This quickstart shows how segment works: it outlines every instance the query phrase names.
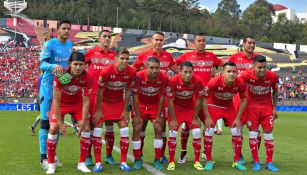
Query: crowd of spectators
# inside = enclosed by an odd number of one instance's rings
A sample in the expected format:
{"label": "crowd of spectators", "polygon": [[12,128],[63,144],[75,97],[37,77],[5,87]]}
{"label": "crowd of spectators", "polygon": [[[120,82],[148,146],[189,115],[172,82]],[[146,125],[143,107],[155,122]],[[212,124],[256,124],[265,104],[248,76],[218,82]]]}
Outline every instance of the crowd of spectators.
{"label": "crowd of spectators", "polygon": [[0,97],[37,97],[38,93],[38,85],[37,78],[40,72],[39,69],[39,51],[34,48],[30,47],[18,47],[4,43],[0,43]]}
{"label": "crowd of spectators", "polygon": [[[40,73],[39,68],[39,52],[36,48],[28,47],[21,47],[0,43],[0,97],[4,98],[9,97],[13,98],[26,97],[38,97],[38,84],[37,80]],[[290,75],[284,75],[280,76],[279,81],[279,91],[280,89],[279,101],[288,100],[296,101],[307,100],[307,82],[301,70],[297,72],[294,70],[288,74]]]}
{"label": "crowd of spectators", "polygon": [[292,76],[284,76],[280,78],[279,79],[279,92],[280,90],[279,101],[287,100],[298,101],[300,101],[307,100],[307,83],[305,77],[305,76],[298,74],[300,73],[294,73],[296,74],[292,74]]}

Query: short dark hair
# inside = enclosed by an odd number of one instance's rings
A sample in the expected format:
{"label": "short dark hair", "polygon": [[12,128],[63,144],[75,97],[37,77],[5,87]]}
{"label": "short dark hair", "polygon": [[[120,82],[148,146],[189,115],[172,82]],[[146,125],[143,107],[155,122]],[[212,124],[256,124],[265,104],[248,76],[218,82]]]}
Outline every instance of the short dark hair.
{"label": "short dark hair", "polygon": [[243,42],[244,44],[247,40],[247,38],[250,38],[255,40],[256,39],[252,36],[250,35],[248,35],[244,37]]}
{"label": "short dark hair", "polygon": [[129,50],[126,48],[119,48],[116,52],[116,56],[119,56],[121,54],[126,54],[130,55]]}
{"label": "short dark hair", "polygon": [[194,38],[197,36],[205,36],[205,33],[203,32],[197,32],[195,33],[194,34]]}
{"label": "short dark hair", "polygon": [[193,70],[193,64],[191,62],[187,61],[186,61],[182,63],[181,62],[180,69],[181,71],[183,68],[184,67],[192,67]]}
{"label": "short dark hair", "polygon": [[85,62],[85,57],[83,53],[77,51],[73,51],[75,52],[72,52],[68,60],[69,62],[76,61],[80,61]]}
{"label": "short dark hair", "polygon": [[98,37],[100,38],[103,32],[106,32],[111,33],[111,31],[107,30],[103,30],[99,32]]}
{"label": "short dark hair", "polygon": [[165,36],[164,33],[158,31],[156,32],[151,36],[154,36],[156,34],[160,35],[164,37]]}
{"label": "short dark hair", "polygon": [[253,60],[254,65],[256,62],[262,63],[266,62],[266,57],[262,55],[257,55]]}
{"label": "short dark hair", "polygon": [[235,66],[236,68],[236,64],[233,62],[226,62],[223,66],[224,69],[226,66]]}
{"label": "short dark hair", "polygon": [[71,27],[71,22],[70,21],[65,19],[65,20],[60,21],[58,24],[57,28],[59,29],[62,24],[69,24]]}
{"label": "short dark hair", "polygon": [[158,58],[154,57],[149,57],[147,61],[148,62],[152,62],[156,63],[160,65],[160,60]]}

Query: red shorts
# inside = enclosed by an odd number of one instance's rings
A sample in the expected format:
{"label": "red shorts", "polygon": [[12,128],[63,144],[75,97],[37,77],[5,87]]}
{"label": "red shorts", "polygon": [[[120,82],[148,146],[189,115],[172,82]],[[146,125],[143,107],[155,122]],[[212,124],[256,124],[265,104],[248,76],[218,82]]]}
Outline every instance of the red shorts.
{"label": "red shorts", "polygon": [[[236,114],[239,110],[241,100],[240,99],[240,95],[238,94],[236,94],[233,99],[234,105],[236,112]],[[241,119],[240,117],[241,124],[246,124],[247,122],[247,117],[246,108],[242,114]]]}
{"label": "red shorts", "polygon": [[[151,121],[156,119],[157,118],[157,114],[159,106],[155,104],[150,105],[146,104],[139,104],[139,109],[141,117],[144,120],[149,120]],[[136,114],[135,115],[135,111],[133,108],[132,110],[132,117],[133,119]]]}
{"label": "red shorts", "polygon": [[225,126],[229,126],[228,127],[232,126],[234,121],[236,117],[236,112],[234,108],[235,107],[220,107],[209,105],[208,106],[208,110],[210,115],[213,122],[213,126],[211,127],[215,127],[217,120],[221,119],[222,118],[224,120]]}
{"label": "red shorts", "polygon": [[[65,115],[68,114],[70,114],[74,121],[78,121],[82,120],[82,104],[76,104],[72,105],[60,106],[61,119],[63,120]],[[57,122],[57,120],[55,114],[54,106],[52,103],[50,114],[51,117],[49,119],[50,122]],[[89,118],[86,119],[89,120]]]}
{"label": "red shorts", "polygon": [[124,101],[122,100],[123,101],[112,103],[110,103],[102,101],[102,110],[103,118],[102,118],[94,125],[97,125],[103,123],[105,121],[117,121],[124,120],[121,116],[123,112],[124,105]]}
{"label": "red shorts", "polygon": [[[178,131],[179,128],[182,123],[185,123],[190,130],[197,128],[199,128],[199,126],[197,125],[192,125],[194,113],[194,109],[185,109],[181,107],[175,106],[174,105],[175,110],[174,108],[177,124],[178,122],[178,127],[172,129]],[[168,123],[169,125],[171,121],[171,117],[169,117],[168,119]]]}
{"label": "red shorts", "polygon": [[247,127],[251,130],[258,130],[260,124],[262,126],[263,130],[273,130],[274,124],[273,110],[272,106],[259,107],[251,106],[248,106],[246,110],[248,114],[247,119]]}

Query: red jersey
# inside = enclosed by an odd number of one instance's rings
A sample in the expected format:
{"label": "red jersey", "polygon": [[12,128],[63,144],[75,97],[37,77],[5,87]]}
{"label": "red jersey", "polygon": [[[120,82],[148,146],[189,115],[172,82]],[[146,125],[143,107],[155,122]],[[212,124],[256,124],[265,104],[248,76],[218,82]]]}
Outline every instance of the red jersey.
{"label": "red jersey", "polygon": [[239,52],[233,55],[229,58],[229,61],[235,63],[238,71],[238,75],[239,75],[244,71],[252,68],[253,64],[253,59],[259,54],[254,53],[253,52],[252,57],[251,59],[246,56],[244,52]]}
{"label": "red jersey", "polygon": [[92,80],[89,74],[85,71],[81,76],[77,78],[75,77],[72,79],[70,83],[66,85],[62,85],[57,78],[57,77],[54,78],[54,82],[53,87],[58,90],[61,91],[61,105],[71,105],[82,104],[83,100],[83,95],[86,96],[90,96],[92,92]]}
{"label": "red jersey", "polygon": [[115,58],[116,56],[116,52],[112,50],[107,51],[109,52],[105,52],[98,46],[88,50],[85,54],[85,59],[86,59],[85,63],[89,65],[88,70],[88,71],[91,75],[94,83],[93,86],[93,93],[96,93],[98,88],[98,78],[102,69],[106,66],[114,63]]}
{"label": "red jersey", "polygon": [[148,104],[159,103],[160,97],[160,95],[165,96],[166,92],[166,88],[168,80],[168,76],[164,73],[160,72],[159,73],[155,81],[153,82],[151,82],[148,78],[146,71],[147,70],[143,70],[137,73],[137,79],[135,89],[135,93],[137,93],[139,98],[139,102],[143,104]]}
{"label": "red jersey", "polygon": [[252,69],[242,73],[240,77],[245,83],[247,88],[247,97],[248,103],[255,105],[259,105],[263,106],[268,105],[272,105],[272,97],[271,90],[278,90],[278,77],[275,73],[271,71],[267,71],[264,77],[260,79],[254,74],[254,69]]}
{"label": "red jersey", "polygon": [[167,90],[167,97],[170,98],[174,98],[174,105],[184,108],[190,107],[194,107],[195,102],[195,98],[203,98],[204,96],[204,89],[201,80],[195,75],[193,75],[191,80],[189,84],[184,84],[183,80],[182,82],[181,74],[177,74],[169,79]]}
{"label": "red jersey", "polygon": [[216,66],[217,67],[218,65],[219,67],[222,62],[221,60],[217,58],[217,57],[214,53],[205,51],[205,52],[202,53],[197,51],[191,51],[193,52],[188,52],[182,55],[176,59],[177,64],[180,65],[184,62],[186,61],[190,61],[193,65],[194,69],[194,74],[198,76],[202,82],[202,83],[205,87],[211,77],[212,68]]}
{"label": "red jersey", "polygon": [[223,75],[220,75],[220,76],[210,79],[206,87],[206,93],[205,93],[208,99],[207,102],[208,106],[209,104],[211,105],[221,107],[229,107],[233,106],[233,98],[238,92],[239,94],[241,99],[246,97],[246,88],[243,81],[239,78],[236,78],[232,86],[230,87],[229,87],[225,84]]}
{"label": "red jersey", "polygon": [[122,72],[119,72],[116,67],[115,62],[114,64],[106,66],[101,72],[99,78],[98,83],[101,88],[104,88],[103,96],[102,101],[110,103],[119,102],[123,100],[124,91],[129,88],[130,88],[134,87],[136,72],[132,67],[128,65],[126,69]]}
{"label": "red jersey", "polygon": [[176,64],[174,59],[173,58],[171,54],[165,51],[163,51],[159,54],[153,51],[153,49],[149,49],[148,51],[143,52],[138,56],[136,61],[134,62],[133,66],[138,69],[142,68],[142,67],[144,68],[147,61],[149,57],[155,57],[159,59],[160,61],[160,70],[164,72],[167,72],[167,68],[169,68],[174,65]]}

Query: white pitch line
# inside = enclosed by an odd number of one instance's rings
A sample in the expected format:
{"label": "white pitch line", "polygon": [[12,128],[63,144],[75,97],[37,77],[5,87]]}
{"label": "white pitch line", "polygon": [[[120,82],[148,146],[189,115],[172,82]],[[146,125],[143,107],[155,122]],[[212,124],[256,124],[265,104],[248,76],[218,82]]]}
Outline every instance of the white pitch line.
{"label": "white pitch line", "polygon": [[[155,175],[167,175],[165,174],[159,170],[158,170],[152,166],[144,162],[143,161],[142,165],[144,168],[146,170],[152,174]],[[132,155],[128,153],[127,157],[130,161],[134,161],[134,156],[132,156]],[[116,147],[118,146],[113,146],[113,148],[116,152],[120,153],[120,148]],[[105,140],[102,140],[102,143],[105,144]]]}

